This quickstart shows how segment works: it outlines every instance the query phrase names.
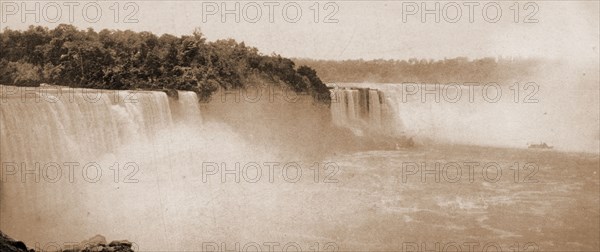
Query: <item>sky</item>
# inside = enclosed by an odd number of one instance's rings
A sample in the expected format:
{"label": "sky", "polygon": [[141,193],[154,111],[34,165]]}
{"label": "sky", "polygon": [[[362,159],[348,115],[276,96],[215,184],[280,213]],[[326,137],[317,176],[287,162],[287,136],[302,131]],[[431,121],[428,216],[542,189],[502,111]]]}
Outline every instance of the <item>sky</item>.
{"label": "sky", "polygon": [[518,2],[518,6],[512,1],[485,2],[447,1],[359,1],[355,0],[339,2],[317,1],[187,1],[83,1],[73,4],[69,1],[10,1],[0,0],[0,28],[25,29],[30,25],[43,25],[52,28],[61,23],[70,23],[81,29],[91,27],[95,29],[129,29],[137,31],[150,31],[156,34],[167,33],[177,35],[190,34],[198,26],[209,40],[232,38],[258,48],[264,54],[277,53],[287,57],[342,60],[347,59],[403,59],[416,58],[439,59],[465,56],[471,58],[500,57],[586,58],[597,62],[599,51],[599,1],[572,1]]}

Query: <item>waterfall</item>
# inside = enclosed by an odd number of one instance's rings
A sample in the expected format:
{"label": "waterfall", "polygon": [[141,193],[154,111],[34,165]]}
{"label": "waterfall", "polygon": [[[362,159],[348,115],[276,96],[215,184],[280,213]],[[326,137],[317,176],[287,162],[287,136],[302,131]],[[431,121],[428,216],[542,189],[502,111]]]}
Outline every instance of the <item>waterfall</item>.
{"label": "waterfall", "polygon": [[[218,98],[209,106],[199,106],[196,93],[181,91],[174,97],[163,92],[75,89],[59,87],[21,88],[0,86],[0,209],[2,230],[34,246],[38,242],[42,244],[78,242],[100,233],[110,239],[128,239],[141,245],[140,250],[148,251],[164,249],[187,250],[197,248],[198,241],[213,239],[220,234],[222,226],[237,226],[249,233],[234,234],[234,239],[266,230],[247,216],[260,212],[264,207],[261,203],[264,198],[279,200],[269,194],[275,191],[267,184],[257,187],[255,193],[242,186],[221,186],[217,183],[202,183],[201,176],[203,162],[226,163],[228,168],[234,167],[234,162],[269,162],[283,159],[274,152],[287,146],[278,142],[291,143],[295,153],[300,144],[310,143],[311,148],[327,141],[338,146],[334,133],[330,138],[316,126],[324,113],[313,114],[304,103],[281,102],[273,104],[267,98],[260,103],[224,103]],[[351,129],[356,134],[380,140],[406,135],[415,137],[416,141],[427,138],[446,143],[489,144],[504,146],[523,146],[528,139],[539,138],[559,147],[571,142],[575,147],[598,146],[598,133],[584,128],[572,129],[575,119],[583,125],[598,126],[597,121],[578,106],[559,108],[547,103],[572,104],[541,100],[540,104],[517,104],[509,100],[496,103],[464,100],[454,103],[420,101],[420,96],[403,97],[401,85],[364,84],[332,89],[331,117],[334,125]],[[594,98],[593,94],[587,97],[583,95],[561,98],[575,101]],[[79,163],[72,173],[67,162]],[[253,198],[246,199],[246,195],[267,195]],[[569,114],[586,114],[581,117]],[[62,177],[56,173],[62,169]],[[273,216],[265,215],[265,221]]]}
{"label": "waterfall", "polygon": [[[168,96],[165,92],[151,91],[122,91],[79,89],[50,86],[31,88],[0,86],[0,203],[0,226],[3,231],[19,238],[38,251],[51,250],[101,234],[110,240],[125,239],[135,242],[141,251],[176,250],[198,250],[199,241],[209,241],[219,234],[219,227],[236,225],[249,232],[263,234],[262,227],[256,226],[256,222],[239,216],[248,216],[254,208],[245,208],[246,199],[238,200],[237,195],[251,193],[256,187],[221,186],[202,182],[203,166],[205,162],[223,164],[233,168],[237,162],[287,162],[279,153],[292,153],[295,161],[298,153],[297,140],[318,142],[322,137],[318,126],[326,111],[306,109],[312,104],[312,97],[306,96],[295,102],[281,101],[273,104],[269,99],[248,103],[223,103],[219,98],[199,107],[196,93],[181,91]],[[230,211],[237,211],[236,219],[232,219]]]}
{"label": "waterfall", "polygon": [[[403,136],[412,137],[421,142],[449,144],[461,144],[503,147],[526,148],[528,142],[546,142],[559,150],[591,152],[597,152],[600,140],[597,130],[598,122],[597,106],[590,106],[586,104],[597,104],[597,92],[577,90],[541,89],[539,93],[525,92],[521,94],[515,94],[514,86],[499,86],[499,91],[493,86],[476,86],[456,85],[451,87],[437,84],[388,84],[366,83],[338,84],[331,89],[332,97],[331,113],[334,124],[338,126],[351,129],[357,135],[381,134],[391,137]],[[523,102],[532,97],[536,99],[531,102]]]}
{"label": "waterfall", "polygon": [[380,134],[385,130],[389,131],[393,129],[386,122],[390,120],[390,115],[388,112],[388,104],[384,98],[384,92],[375,89],[365,88],[335,88],[331,90],[332,99],[331,108],[333,123],[337,126],[344,127],[350,129],[357,135],[374,134]]}
{"label": "waterfall", "polygon": [[186,122],[191,123],[202,123],[202,117],[200,112],[199,101],[197,94],[193,92],[189,91],[178,91],[178,99],[172,99],[170,104],[172,108],[174,120]]}
{"label": "waterfall", "polygon": [[[171,110],[166,93],[160,92],[134,91],[116,91],[81,89],[54,88],[40,88],[35,92],[8,95],[6,91],[2,94],[0,102],[1,129],[1,161],[19,161],[34,160],[42,162],[46,161],[98,156],[116,149],[125,143],[135,140],[146,140],[154,135],[160,130],[172,124]],[[188,104],[189,94],[182,95]],[[5,91],[10,88],[2,87]]]}
{"label": "waterfall", "polygon": [[[161,206],[170,197],[160,193],[167,188],[171,189],[176,187],[170,179],[175,172],[186,172],[202,160],[190,159],[210,151],[209,145],[219,150],[227,147],[219,147],[220,142],[212,142],[202,131],[202,118],[197,96],[195,92],[179,91],[177,97],[169,97],[165,92],[153,91],[138,91],[79,89],[57,86],[45,86],[34,88],[0,86],[0,202],[0,214],[10,218],[0,218],[0,225],[4,232],[9,232],[35,246],[39,241],[41,249],[54,242],[64,243],[79,241],[98,233],[111,235],[113,228],[131,231],[137,235],[129,238],[134,241],[144,241],[151,248],[169,247],[167,236],[163,231],[165,223],[160,217],[166,210]],[[230,144],[239,143],[223,125],[218,125],[218,131],[213,129],[210,135]],[[75,225],[79,228],[60,228],[60,232],[31,232],[31,228],[41,230],[64,225]],[[150,211],[156,221],[140,227],[141,220],[131,215],[148,218],[144,211]],[[153,230],[154,234],[145,236],[141,229]],[[139,208],[129,206],[130,200],[135,200]],[[229,151],[236,149],[228,146]],[[173,167],[180,170],[172,171]]]}
{"label": "waterfall", "polygon": [[369,99],[368,103],[369,107],[368,113],[369,119],[369,125],[374,128],[380,128],[382,120],[381,115],[382,117],[382,112],[381,110],[382,106],[381,104],[382,100],[380,99],[379,92],[376,90],[368,90],[368,94]]}

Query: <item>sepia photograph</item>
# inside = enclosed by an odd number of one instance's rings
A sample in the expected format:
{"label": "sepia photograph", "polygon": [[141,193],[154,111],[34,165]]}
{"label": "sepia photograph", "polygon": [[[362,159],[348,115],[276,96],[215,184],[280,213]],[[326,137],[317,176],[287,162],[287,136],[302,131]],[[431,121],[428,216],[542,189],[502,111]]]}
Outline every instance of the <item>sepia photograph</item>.
{"label": "sepia photograph", "polygon": [[219,0],[0,0],[0,252],[266,251],[495,252],[600,252],[600,0],[419,0]]}

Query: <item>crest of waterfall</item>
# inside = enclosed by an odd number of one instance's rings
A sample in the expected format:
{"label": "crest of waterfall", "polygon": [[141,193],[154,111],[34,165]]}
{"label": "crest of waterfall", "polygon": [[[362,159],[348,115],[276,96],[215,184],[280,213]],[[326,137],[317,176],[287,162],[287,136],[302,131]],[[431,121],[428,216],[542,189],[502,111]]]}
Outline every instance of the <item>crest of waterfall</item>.
{"label": "crest of waterfall", "polygon": [[148,142],[160,131],[170,127],[174,122],[201,123],[201,114],[196,93],[192,92],[180,91],[177,98],[169,98],[164,92],[144,91],[118,91],[62,88],[38,88],[33,92],[8,95],[5,87],[0,102],[0,121],[1,161],[19,161],[35,160],[41,162],[57,160],[72,160],[83,157],[93,157],[112,152],[129,142]]}
{"label": "crest of waterfall", "polygon": [[379,90],[367,88],[335,88],[331,90],[332,100],[331,104],[332,118],[333,123],[338,126],[350,129],[357,135],[362,136],[376,134],[393,134],[397,129],[397,124],[391,124],[393,118],[389,108],[389,104],[383,92]]}
{"label": "crest of waterfall", "polygon": [[189,91],[178,91],[178,99],[170,99],[170,105],[172,109],[173,117],[174,120],[189,123],[202,123],[202,118],[199,105],[199,100],[197,94],[193,92]]}

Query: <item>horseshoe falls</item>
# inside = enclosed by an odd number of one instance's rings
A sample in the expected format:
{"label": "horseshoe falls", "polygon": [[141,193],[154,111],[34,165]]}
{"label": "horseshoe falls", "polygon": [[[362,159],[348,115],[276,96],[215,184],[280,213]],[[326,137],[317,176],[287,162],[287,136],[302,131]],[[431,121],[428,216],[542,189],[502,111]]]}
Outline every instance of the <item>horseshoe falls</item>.
{"label": "horseshoe falls", "polygon": [[528,90],[516,92],[512,88],[488,85],[473,86],[459,85],[447,86],[432,84],[389,84],[367,83],[343,83],[330,86],[332,90],[332,102],[331,111],[334,124],[350,129],[357,135],[363,135],[367,132],[389,136],[409,136],[424,144],[452,144],[520,148],[527,148],[529,144],[545,142],[562,151],[598,153],[600,138],[597,128],[599,124],[597,114],[599,109],[582,104],[595,104],[600,106],[595,98],[597,94],[583,90],[553,94],[533,86]]}

